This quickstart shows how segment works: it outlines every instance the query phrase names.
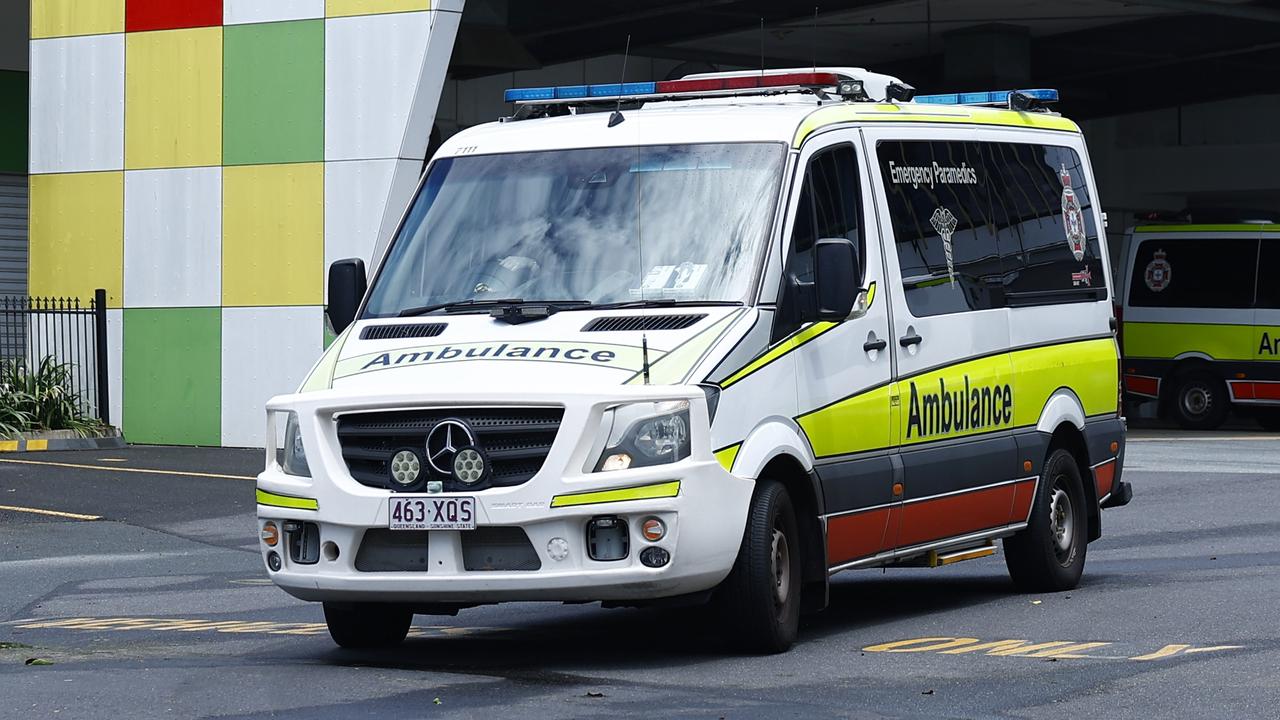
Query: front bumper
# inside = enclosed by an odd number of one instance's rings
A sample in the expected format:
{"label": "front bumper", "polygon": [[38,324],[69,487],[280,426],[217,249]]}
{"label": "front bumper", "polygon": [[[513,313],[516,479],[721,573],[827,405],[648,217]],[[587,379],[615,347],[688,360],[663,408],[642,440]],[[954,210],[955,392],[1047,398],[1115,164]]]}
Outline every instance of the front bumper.
{"label": "front bumper", "polygon": [[[273,550],[281,556],[281,569],[269,574],[274,583],[303,600],[467,604],[522,600],[584,601],[657,599],[708,590],[723,580],[736,560],[754,483],[728,474],[711,453],[705,397],[698,388],[612,388],[608,397],[561,394],[495,398],[392,397],[344,396],[332,391],[273,399],[269,411],[297,411],[313,478],[285,475],[275,463],[273,447],[268,449],[268,468],[258,476],[260,521],[295,520],[317,524],[323,551],[314,565],[291,560],[286,537],[273,549],[259,543],[265,561]],[[478,527],[520,528],[541,565],[533,570],[468,570],[463,553],[464,531],[432,531],[426,534],[425,570],[373,572],[358,570],[356,560],[367,531],[387,529],[390,491],[357,484],[342,461],[332,418],[340,412],[486,404],[521,405],[556,404],[566,408],[560,429],[541,470],[524,485],[476,491]],[[598,450],[597,432],[603,410],[621,401],[688,398],[692,423],[692,456],[676,464],[605,473],[584,473],[583,469]],[[627,522],[630,551],[622,560],[599,561],[589,558],[586,526],[596,516],[615,516]],[[680,483],[674,496],[551,507],[554,497],[591,491],[666,485]],[[670,552],[671,560],[661,568],[646,567],[638,559],[642,549],[656,545]],[[642,521],[654,516],[666,526],[666,536],[652,544],[639,533]],[[315,509],[282,506],[278,496],[315,500]],[[568,548],[568,556],[556,561],[548,547],[558,537]]]}

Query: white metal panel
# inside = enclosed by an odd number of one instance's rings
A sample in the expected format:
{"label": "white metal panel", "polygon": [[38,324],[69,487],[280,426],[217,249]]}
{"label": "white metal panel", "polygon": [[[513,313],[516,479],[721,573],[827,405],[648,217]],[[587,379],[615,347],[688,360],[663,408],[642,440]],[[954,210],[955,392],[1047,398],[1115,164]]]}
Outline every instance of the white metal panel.
{"label": "white metal panel", "polygon": [[402,158],[424,159],[440,100],[444,81],[451,57],[461,16],[460,12],[431,12],[430,32],[420,65],[416,85],[412,92],[412,98],[398,156]]}
{"label": "white metal panel", "polygon": [[322,18],[325,14],[325,0],[271,0],[267,2],[260,0],[224,0],[224,24],[229,25],[236,24],[266,22],[312,18]]}
{"label": "white metal panel", "polygon": [[272,396],[294,392],[322,350],[322,307],[301,307],[224,308],[222,312],[222,442],[224,446],[261,447],[264,440],[265,404]]}
{"label": "white metal panel", "polygon": [[111,35],[35,40],[30,43],[31,71],[30,84],[30,169],[32,173],[45,173],[119,169],[123,167],[124,115],[124,35]]}
{"label": "white metal panel", "polygon": [[[396,160],[326,162],[325,173],[325,243],[324,260],[326,270],[336,260],[353,257],[362,258],[371,270],[374,249],[379,237],[379,231],[397,164]],[[327,300],[327,282],[325,290]]]}
{"label": "white metal panel", "polygon": [[27,295],[28,239],[28,176],[0,174],[0,296],[20,296]]}
{"label": "white metal panel", "polygon": [[126,307],[207,307],[221,305],[221,206],[222,168],[196,168],[130,171],[125,174],[124,294]]}
{"label": "white metal panel", "polygon": [[[430,34],[430,12],[414,12],[327,19],[326,24],[326,68],[325,159],[332,160],[395,158],[399,155]],[[439,87],[433,94],[438,101]]]}

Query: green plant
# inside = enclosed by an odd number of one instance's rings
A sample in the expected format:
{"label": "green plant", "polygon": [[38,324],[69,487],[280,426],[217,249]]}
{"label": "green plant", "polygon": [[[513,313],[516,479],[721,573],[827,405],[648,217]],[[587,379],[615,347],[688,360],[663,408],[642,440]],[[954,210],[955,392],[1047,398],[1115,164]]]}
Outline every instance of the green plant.
{"label": "green plant", "polygon": [[78,397],[71,390],[71,366],[46,355],[32,371],[24,360],[11,360],[0,362],[0,435],[13,436],[21,432],[37,430],[70,430],[82,435],[91,434],[101,429],[101,424],[96,418],[86,417]]}

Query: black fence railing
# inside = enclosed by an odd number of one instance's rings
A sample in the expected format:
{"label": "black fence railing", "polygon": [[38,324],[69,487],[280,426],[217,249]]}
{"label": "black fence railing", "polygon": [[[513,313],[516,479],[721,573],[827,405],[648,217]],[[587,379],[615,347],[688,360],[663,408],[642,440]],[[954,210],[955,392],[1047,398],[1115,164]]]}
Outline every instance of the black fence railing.
{"label": "black fence railing", "polygon": [[78,397],[84,415],[98,418],[104,423],[109,423],[106,299],[105,290],[98,289],[92,300],[84,303],[78,298],[0,297],[0,361],[21,361],[34,368],[48,356],[68,366],[69,391]]}

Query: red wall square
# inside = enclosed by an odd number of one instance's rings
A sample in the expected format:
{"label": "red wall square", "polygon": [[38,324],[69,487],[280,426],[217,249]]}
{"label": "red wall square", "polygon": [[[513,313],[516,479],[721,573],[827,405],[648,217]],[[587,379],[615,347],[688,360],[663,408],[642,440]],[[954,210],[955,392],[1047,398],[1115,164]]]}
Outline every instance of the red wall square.
{"label": "red wall square", "polygon": [[223,10],[223,0],[127,0],[126,9],[126,30],[130,32],[214,26],[222,26]]}

